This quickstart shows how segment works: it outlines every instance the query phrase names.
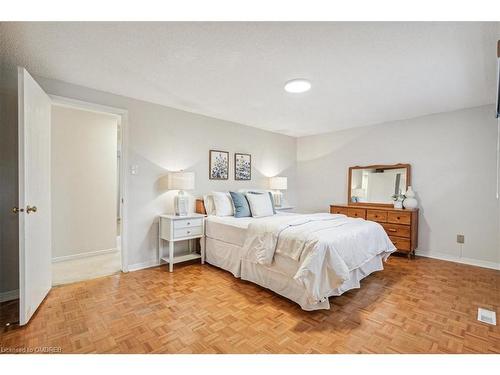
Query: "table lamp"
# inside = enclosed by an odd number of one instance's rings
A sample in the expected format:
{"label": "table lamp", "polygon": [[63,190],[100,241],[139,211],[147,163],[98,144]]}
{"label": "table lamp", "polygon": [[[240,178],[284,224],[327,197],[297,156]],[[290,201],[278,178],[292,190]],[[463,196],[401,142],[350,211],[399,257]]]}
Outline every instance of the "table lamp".
{"label": "table lamp", "polygon": [[185,195],[185,190],[193,190],[195,186],[195,172],[187,172],[181,171],[179,172],[172,172],[168,174],[167,186],[169,190],[179,190],[178,195],[176,196],[174,201],[175,213],[178,216],[184,216],[188,215],[189,207],[189,196]]}
{"label": "table lamp", "polygon": [[282,204],[282,190],[287,190],[287,177],[277,176],[270,178],[270,189],[275,190],[275,192],[273,196],[275,202],[275,206],[280,207]]}

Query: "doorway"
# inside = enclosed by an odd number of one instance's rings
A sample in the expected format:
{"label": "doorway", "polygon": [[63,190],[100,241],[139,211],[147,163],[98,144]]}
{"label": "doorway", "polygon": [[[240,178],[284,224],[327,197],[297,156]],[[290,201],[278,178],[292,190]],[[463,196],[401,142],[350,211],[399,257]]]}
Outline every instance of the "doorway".
{"label": "doorway", "polygon": [[122,241],[122,161],[122,116],[103,107],[52,96],[51,123],[51,184],[52,206],[52,286],[60,285],[102,277],[125,271]]}
{"label": "doorway", "polygon": [[[120,254],[122,271],[128,272],[127,241],[127,202],[126,198],[127,162],[127,110],[46,94],[47,93],[24,67],[10,67],[2,70],[0,77],[1,124],[6,136],[0,138],[0,154],[7,163],[2,163],[2,192],[0,220],[4,245],[0,254],[0,320],[9,327],[27,324],[51,290],[53,281],[52,272],[54,262],[52,248],[52,217],[67,218],[71,233],[80,233],[70,219],[85,212],[85,207],[64,212],[52,212],[51,162],[51,116],[53,106],[66,107],[117,116],[118,126],[116,131],[114,163],[117,183],[112,215],[114,236],[119,235],[119,245],[114,245]],[[67,178],[82,182],[86,171],[78,173],[75,168],[69,168]],[[70,145],[77,145],[80,140],[76,131],[64,142]],[[101,214],[95,214],[82,223],[83,227]],[[76,191],[81,186],[77,184],[69,191]],[[73,196],[73,202],[82,198]],[[93,239],[93,235],[88,235],[87,239]],[[74,255],[82,254],[77,251]]]}

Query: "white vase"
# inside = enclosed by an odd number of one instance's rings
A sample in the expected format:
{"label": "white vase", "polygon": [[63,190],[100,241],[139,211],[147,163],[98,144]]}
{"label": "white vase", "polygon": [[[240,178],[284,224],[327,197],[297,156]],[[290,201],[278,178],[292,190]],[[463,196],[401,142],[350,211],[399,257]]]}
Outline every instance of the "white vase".
{"label": "white vase", "polygon": [[415,197],[415,193],[412,188],[412,186],[408,186],[408,188],[405,194],[406,197],[414,198]]}
{"label": "white vase", "polygon": [[418,202],[416,198],[415,197],[415,193],[412,188],[413,187],[409,186],[408,189],[405,194],[406,198],[403,202],[404,209],[405,208],[414,208],[418,207]]}

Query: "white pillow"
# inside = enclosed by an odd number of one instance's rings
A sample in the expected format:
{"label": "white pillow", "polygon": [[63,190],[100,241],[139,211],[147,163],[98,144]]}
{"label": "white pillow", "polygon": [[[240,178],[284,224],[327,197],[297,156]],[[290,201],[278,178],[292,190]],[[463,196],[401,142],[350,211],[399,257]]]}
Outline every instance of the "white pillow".
{"label": "white pillow", "polygon": [[256,188],[254,189],[238,189],[238,192],[245,194],[246,194],[250,192],[262,193],[269,192],[273,193],[275,191],[267,189]]}
{"label": "white pillow", "polygon": [[258,194],[254,194],[250,193],[246,195],[247,199],[249,203],[251,212],[253,217],[261,217],[270,216],[274,215],[272,203],[270,197],[268,193]]}
{"label": "white pillow", "polygon": [[203,198],[205,209],[207,215],[216,215],[216,212],[213,197],[212,195],[204,195]]}
{"label": "white pillow", "polygon": [[212,195],[215,207],[215,212],[216,216],[234,216],[234,212],[233,203],[230,194],[227,192],[212,192]]}

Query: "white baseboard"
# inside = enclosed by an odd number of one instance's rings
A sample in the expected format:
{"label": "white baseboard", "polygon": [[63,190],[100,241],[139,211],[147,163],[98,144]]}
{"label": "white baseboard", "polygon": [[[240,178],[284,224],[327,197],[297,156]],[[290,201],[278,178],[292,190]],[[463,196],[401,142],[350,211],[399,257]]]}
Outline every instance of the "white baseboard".
{"label": "white baseboard", "polygon": [[19,290],[11,290],[13,291],[1,292],[0,295],[0,303],[12,300],[19,298]]}
{"label": "white baseboard", "polygon": [[55,263],[63,261],[73,260],[78,259],[100,255],[115,252],[119,250],[117,248],[113,248],[111,249],[107,249],[90,252],[76,254],[72,255],[57,257],[52,258],[52,263]]}
{"label": "white baseboard", "polygon": [[158,260],[154,259],[156,260],[150,260],[145,262],[133,264],[128,266],[128,271],[130,272],[148,268],[155,267],[159,265]]}
{"label": "white baseboard", "polygon": [[500,263],[493,262],[474,259],[470,258],[466,258],[455,256],[449,254],[436,252],[422,251],[417,250],[415,253],[416,255],[430,258],[448,261],[464,264],[487,268],[491,269],[500,270]]}

